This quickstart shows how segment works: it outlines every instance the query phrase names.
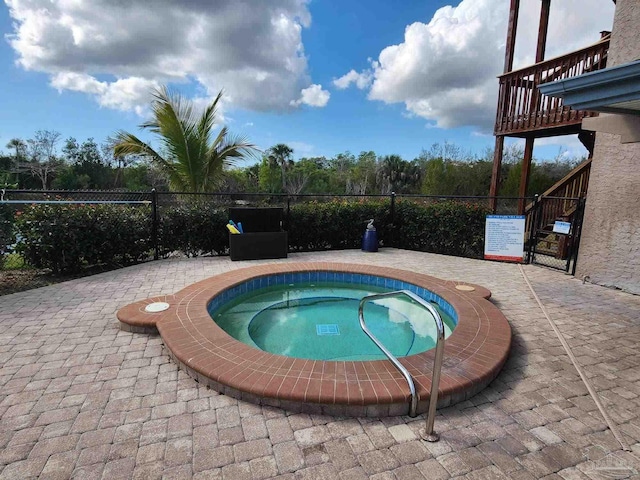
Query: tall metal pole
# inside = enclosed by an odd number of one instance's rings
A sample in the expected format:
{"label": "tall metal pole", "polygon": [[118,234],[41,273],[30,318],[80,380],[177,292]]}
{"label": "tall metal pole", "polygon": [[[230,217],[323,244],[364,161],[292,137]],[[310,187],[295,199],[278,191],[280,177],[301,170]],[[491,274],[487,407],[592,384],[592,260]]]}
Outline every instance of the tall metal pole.
{"label": "tall metal pole", "polygon": [[152,240],[154,247],[154,260],[159,260],[158,232],[158,227],[157,204],[157,192],[154,187],[151,192],[152,206]]}
{"label": "tall metal pole", "polygon": [[526,261],[527,264],[531,263],[535,241],[537,237],[537,226],[538,212],[540,205],[540,199],[538,194],[535,194],[533,206],[531,216],[531,220],[529,224],[529,230],[528,245]]}
{"label": "tall metal pole", "polygon": [[287,196],[287,204],[286,223],[286,230],[288,231],[292,230],[290,228],[290,208],[291,198],[288,194]]}
{"label": "tall metal pole", "polygon": [[390,206],[391,226],[392,230],[390,233],[391,247],[396,247],[395,236],[396,231],[395,218],[395,199],[396,195],[395,192],[391,192],[390,199]]}

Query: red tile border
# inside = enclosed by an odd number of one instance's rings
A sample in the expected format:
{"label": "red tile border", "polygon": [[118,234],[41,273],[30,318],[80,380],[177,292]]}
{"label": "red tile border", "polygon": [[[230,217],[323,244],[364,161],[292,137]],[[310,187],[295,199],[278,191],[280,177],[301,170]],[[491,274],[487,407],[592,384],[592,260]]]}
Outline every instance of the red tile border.
{"label": "red tile border", "polygon": [[[190,376],[225,394],[246,400],[293,410],[317,413],[360,416],[365,415],[380,416],[407,413],[409,394],[404,377],[387,361],[311,361],[280,356],[261,351],[233,339],[212,320],[207,311],[208,302],[222,291],[256,277],[285,273],[316,271],[332,271],[367,274],[402,280],[430,290],[449,302],[458,313],[458,325],[446,340],[438,402],[438,406],[445,406],[465,400],[483,389],[497,376],[509,354],[511,343],[511,327],[502,312],[490,301],[490,291],[478,285],[444,280],[404,270],[360,264],[318,262],[269,264],[233,270],[191,285],[173,295],[154,297],[125,306],[116,313],[124,331],[147,332],[157,329],[172,357]],[[434,350],[399,359],[414,378],[419,397],[419,412],[427,411]],[[144,309],[147,304],[159,301],[169,303],[170,309],[160,313],[147,313]],[[474,287],[473,291],[457,290],[456,286],[462,284]]]}

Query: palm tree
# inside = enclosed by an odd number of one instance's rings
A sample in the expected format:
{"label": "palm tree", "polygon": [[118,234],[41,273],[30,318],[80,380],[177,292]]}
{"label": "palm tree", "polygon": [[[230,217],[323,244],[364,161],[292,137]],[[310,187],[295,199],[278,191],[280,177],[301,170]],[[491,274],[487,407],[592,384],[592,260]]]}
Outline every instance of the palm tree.
{"label": "palm tree", "polygon": [[122,131],[117,132],[114,141],[114,156],[137,155],[151,160],[167,176],[171,190],[190,192],[213,192],[220,181],[223,168],[233,164],[235,160],[254,153],[257,149],[243,137],[231,136],[226,126],[221,128],[214,139],[214,128],[216,121],[218,104],[222,97],[222,90],[199,117],[192,103],[180,95],[170,91],[165,86],[153,91],[152,119],[140,125],[141,129],[146,129],[158,136],[162,147],[162,154],[132,134]]}
{"label": "palm tree", "polygon": [[293,149],[285,144],[277,144],[269,149],[269,155],[268,153],[269,162],[273,165],[281,167],[282,192],[286,190],[285,172],[292,162]]}
{"label": "palm tree", "polygon": [[419,183],[421,176],[421,171],[419,165],[414,162],[410,162],[403,160],[399,155],[387,155],[382,160],[378,169],[378,178],[381,185],[382,193],[387,194],[393,191],[397,193],[406,193]]}
{"label": "palm tree", "polygon": [[400,179],[403,168],[403,164],[404,160],[398,155],[386,155],[381,161],[378,168],[378,178],[381,185],[381,193],[386,194],[390,193],[393,191],[397,191],[400,183]]}
{"label": "palm tree", "polygon": [[15,149],[15,158],[17,162],[23,154],[26,147],[25,142],[19,138],[13,138],[7,143],[6,148]]}
{"label": "palm tree", "polygon": [[15,163],[16,183],[17,185],[20,166],[20,160],[24,155],[25,150],[26,146],[25,142],[19,138],[13,138],[7,143],[6,148],[15,149]]}

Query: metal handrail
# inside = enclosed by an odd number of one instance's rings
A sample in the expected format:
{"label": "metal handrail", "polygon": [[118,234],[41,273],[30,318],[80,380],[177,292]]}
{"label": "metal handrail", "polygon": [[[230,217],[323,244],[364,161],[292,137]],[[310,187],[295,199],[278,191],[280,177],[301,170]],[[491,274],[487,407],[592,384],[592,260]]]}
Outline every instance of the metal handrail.
{"label": "metal handrail", "polygon": [[434,425],[439,387],[440,376],[444,350],[444,324],[442,318],[435,308],[419,296],[408,290],[399,290],[392,292],[368,295],[362,298],[359,304],[358,314],[361,327],[365,334],[374,342],[406,379],[411,393],[409,416],[413,417],[417,416],[418,399],[414,381],[408,371],[398,360],[369,330],[365,323],[363,310],[366,302],[380,299],[405,295],[429,311],[436,322],[437,334],[435,355],[428,414],[425,430],[420,432],[425,441],[435,442],[439,440],[439,436],[434,430]]}

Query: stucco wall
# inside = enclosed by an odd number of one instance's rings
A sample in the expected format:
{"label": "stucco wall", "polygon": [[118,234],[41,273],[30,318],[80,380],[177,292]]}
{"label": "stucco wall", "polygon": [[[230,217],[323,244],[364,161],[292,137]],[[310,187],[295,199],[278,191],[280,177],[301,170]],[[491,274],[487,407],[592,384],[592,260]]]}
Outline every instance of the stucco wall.
{"label": "stucco wall", "polygon": [[[577,276],[589,275],[591,281],[602,285],[613,286],[640,295],[640,143],[621,145],[619,135],[597,133],[583,227],[583,231],[577,267]],[[640,5],[637,0],[618,0],[614,20],[608,66],[612,66],[640,59]]]}
{"label": "stucco wall", "polygon": [[607,62],[607,66],[613,66],[640,59],[640,39],[638,35],[640,28],[640,3],[636,0],[617,0],[611,39],[609,56]]}

